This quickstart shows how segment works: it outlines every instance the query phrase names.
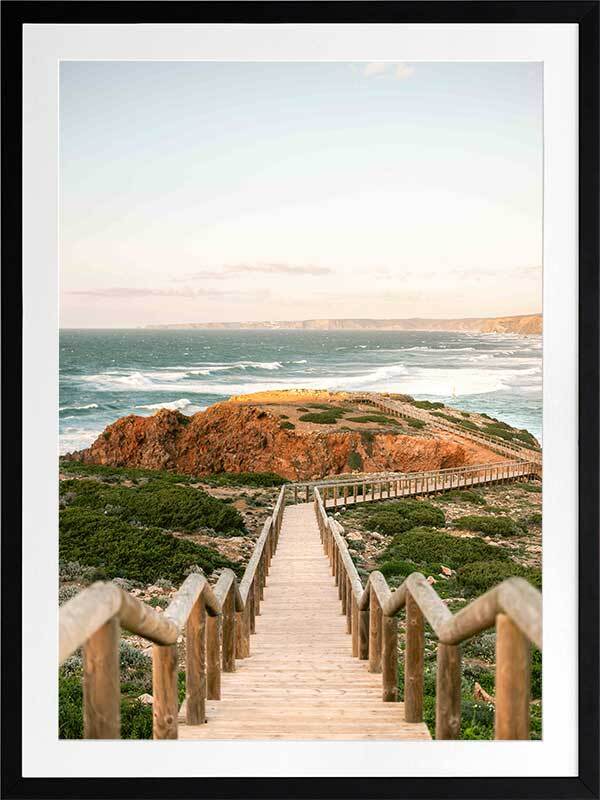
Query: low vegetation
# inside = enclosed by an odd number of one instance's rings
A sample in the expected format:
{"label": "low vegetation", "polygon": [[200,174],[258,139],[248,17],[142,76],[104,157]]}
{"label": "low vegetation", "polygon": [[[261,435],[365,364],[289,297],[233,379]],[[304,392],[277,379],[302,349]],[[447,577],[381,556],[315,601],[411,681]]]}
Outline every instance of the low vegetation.
{"label": "low vegetation", "polygon": [[523,524],[513,521],[509,516],[489,516],[467,515],[453,520],[454,527],[465,530],[476,531],[492,536],[514,536],[523,533]]}
{"label": "low vegetation", "polygon": [[444,408],[444,403],[435,401],[435,402],[424,400],[418,400],[410,399],[410,404],[420,409],[427,410],[437,409]]}
{"label": "low vegetation", "polygon": [[137,527],[116,517],[107,516],[102,511],[74,506],[61,510],[59,518],[59,556],[62,562],[77,562],[82,565],[95,568],[95,579],[121,577],[148,584],[163,577],[179,585],[188,573],[198,567],[206,574],[210,574],[217,568],[229,567],[239,571],[238,565],[221,555],[216,550],[170,534],[155,527]]}
{"label": "low vegetation", "polygon": [[[287,479],[273,472],[243,472],[239,473],[227,472],[221,472],[212,474],[202,477],[200,480],[210,486],[243,486],[257,488],[279,487],[289,482]],[[281,423],[283,428],[285,423]]]}
{"label": "low vegetation", "polygon": [[69,475],[81,477],[92,477],[105,483],[120,483],[128,480],[136,486],[158,481],[162,484],[180,484],[187,485],[201,482],[213,486],[236,486],[265,487],[280,486],[286,483],[286,479],[272,472],[244,472],[236,473],[228,472],[212,473],[204,476],[188,475],[161,470],[153,470],[130,467],[118,467],[105,465],[91,464],[75,461],[62,460],[59,465],[60,472],[64,475]]}
{"label": "low vegetation", "polygon": [[541,590],[541,571],[536,568],[530,568],[524,567],[512,561],[476,561],[464,565],[458,569],[457,579],[465,591],[465,596],[475,596],[483,593],[510,577],[521,577],[525,578]]}
{"label": "low vegetation", "polygon": [[367,519],[367,523],[371,529],[387,535],[394,535],[418,526],[428,526],[443,527],[445,523],[445,517],[442,510],[428,503],[421,501],[407,499],[388,504],[381,508],[372,512]]}
{"label": "low vegetation", "polygon": [[[363,466],[363,460],[361,455],[356,451],[351,451],[348,456],[347,462],[348,466],[351,470],[362,470]],[[361,491],[362,493],[362,486]]]}
{"label": "low vegetation", "polygon": [[344,416],[345,410],[333,407],[331,407],[324,411],[318,412],[311,412],[303,414],[298,419],[303,422],[309,422],[319,424],[335,424]]}
{"label": "low vegetation", "polygon": [[382,414],[372,413],[374,414],[368,414],[352,417],[346,417],[344,421],[349,421],[361,423],[373,423],[385,425],[392,425],[396,426],[400,425],[397,419],[386,416]]}
{"label": "low vegetation", "polygon": [[473,490],[463,489],[465,490],[458,490],[454,489],[446,492],[439,496],[438,500],[442,502],[463,502],[475,505],[486,505],[486,501],[481,493]]}
{"label": "low vegetation", "polygon": [[398,560],[410,560],[430,574],[440,572],[440,564],[455,570],[466,564],[476,561],[504,561],[509,559],[506,550],[488,543],[477,537],[458,537],[430,527],[417,527],[402,533],[395,535],[385,549],[381,557],[381,561]]}
{"label": "low vegetation", "polygon": [[205,492],[191,487],[156,481],[137,487],[110,486],[94,480],[62,480],[60,487],[61,505],[65,507],[96,510],[107,516],[138,525],[150,525],[171,530],[195,531],[201,528],[210,528],[225,535],[236,535],[245,531],[243,519],[236,509],[209,495]]}
{"label": "low vegetation", "polygon": [[413,428],[420,430],[424,428],[425,426],[425,422],[417,419],[411,418],[407,420],[408,425]]}

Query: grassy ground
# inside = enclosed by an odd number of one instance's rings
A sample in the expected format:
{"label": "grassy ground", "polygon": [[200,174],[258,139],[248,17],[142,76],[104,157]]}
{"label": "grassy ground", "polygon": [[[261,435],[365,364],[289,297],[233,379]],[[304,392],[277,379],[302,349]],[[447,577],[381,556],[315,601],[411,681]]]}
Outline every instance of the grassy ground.
{"label": "grassy ground", "polygon": [[[345,531],[347,544],[363,580],[374,569],[381,569],[392,587],[398,586],[412,571],[420,571],[426,576],[454,614],[474,598],[511,575],[523,576],[535,585],[541,586],[541,487],[539,483],[495,486],[471,491],[455,491],[425,500],[393,501],[362,505],[336,514]],[[466,642],[462,647],[462,716],[461,739],[493,739],[495,648],[495,632],[489,631]],[[436,641],[432,630],[426,625],[424,714],[433,736],[435,731],[435,691]],[[541,654],[534,649],[532,655],[531,737],[541,739]],[[400,653],[398,681],[401,697],[404,689],[404,619],[401,615],[399,642]]]}

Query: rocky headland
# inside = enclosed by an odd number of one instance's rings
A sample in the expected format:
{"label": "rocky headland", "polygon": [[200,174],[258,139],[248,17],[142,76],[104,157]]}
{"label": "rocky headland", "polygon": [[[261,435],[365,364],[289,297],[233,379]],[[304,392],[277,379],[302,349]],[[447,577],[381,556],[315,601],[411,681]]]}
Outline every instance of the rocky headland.
{"label": "rocky headland", "polygon": [[[291,480],[313,480],[351,472],[420,471],[502,461],[505,457],[461,436],[458,427],[456,436],[418,420],[392,418],[358,402],[352,394],[302,390],[261,393],[234,397],[188,417],[176,410],[161,409],[151,417],[126,416],[109,425],[89,448],[69,455],[65,458],[91,464],[164,470],[199,476],[221,472],[272,472]],[[468,416],[472,425],[478,425],[479,416],[436,404],[437,414],[456,419],[457,426]]]}

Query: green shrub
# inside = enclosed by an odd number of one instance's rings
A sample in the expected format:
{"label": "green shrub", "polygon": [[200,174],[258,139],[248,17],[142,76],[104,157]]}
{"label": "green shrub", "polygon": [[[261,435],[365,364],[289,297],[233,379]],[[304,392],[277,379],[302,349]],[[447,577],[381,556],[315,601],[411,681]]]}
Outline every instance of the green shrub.
{"label": "green shrub", "polygon": [[510,577],[521,577],[526,579],[538,588],[541,588],[541,571],[536,568],[522,566],[511,560],[505,561],[478,561],[466,564],[460,567],[457,572],[457,579],[468,595],[477,595],[487,591],[503,581]]}
{"label": "green shrub", "polygon": [[371,529],[389,535],[403,532],[418,526],[426,526],[443,527],[445,523],[445,516],[442,510],[426,502],[407,499],[388,504],[369,516],[367,523]]}
{"label": "green shrub", "polygon": [[368,454],[368,455],[372,455],[373,450],[374,436],[373,431],[360,431],[360,436],[364,447]]}
{"label": "green shrub", "polygon": [[478,425],[474,423],[470,420],[464,419],[456,420],[456,424],[466,429],[476,431],[480,430]]}
{"label": "green shrub", "polygon": [[460,411],[460,413],[463,417],[467,418],[470,417],[470,413],[465,411]]}
{"label": "green shrub", "polygon": [[409,426],[419,430],[423,429],[425,426],[425,422],[415,419],[411,418],[407,420]]}
{"label": "green shrub", "polygon": [[518,535],[522,533],[522,528],[510,518],[505,516],[489,516],[467,515],[453,520],[453,525],[457,528],[465,530],[477,531],[492,536],[505,536]]}
{"label": "green shrub", "polygon": [[508,555],[504,549],[490,544],[476,537],[457,537],[434,529],[422,527],[413,529],[395,536],[384,552],[381,560],[411,560],[417,564],[434,565],[442,564],[454,569],[474,561],[499,561],[508,560]]}
{"label": "green shrub", "polygon": [[443,502],[448,501],[465,502],[477,505],[486,505],[486,500],[480,493],[472,490],[461,490],[453,489],[442,494],[438,499]]}
{"label": "green shrub", "polygon": [[395,418],[391,418],[381,414],[369,414],[353,417],[346,417],[344,421],[351,421],[361,423],[374,423],[386,425],[393,425],[398,426],[400,423]]}
{"label": "green shrub", "polygon": [[215,550],[167,533],[157,528],[140,528],[96,510],[71,507],[59,513],[59,556],[66,561],[75,561],[98,569],[98,577],[103,574],[106,578],[123,577],[146,584],[155,582],[159,578],[167,578],[178,584],[184,579],[190,567],[197,565],[207,574],[220,567],[240,568]]}
{"label": "green shrub", "polygon": [[236,509],[202,491],[184,486],[167,484],[161,481],[153,482],[137,487],[109,486],[94,480],[67,480],[61,482],[60,491],[61,497],[69,496],[71,507],[94,509],[123,520],[170,529],[194,531],[202,527],[208,527],[225,534],[245,531],[244,520]]}
{"label": "green shrub", "polygon": [[518,488],[524,491],[531,493],[542,493],[542,485],[539,483],[519,483]]}
{"label": "green shrub", "polygon": [[280,422],[279,427],[282,429],[286,430],[290,430],[295,429],[296,425],[288,421],[282,421],[284,422]]}
{"label": "green shrub", "polygon": [[538,512],[531,512],[525,519],[526,524],[533,524],[537,525],[542,523],[542,513]]}
{"label": "green shrub", "polygon": [[405,577],[416,571],[419,571],[414,563],[397,559],[393,559],[385,562],[378,566],[378,570],[383,574],[386,579],[396,576],[401,576]]}
{"label": "green shrub", "polygon": [[202,481],[214,486],[246,486],[254,488],[280,487],[290,481],[274,472],[242,472],[238,473],[228,472],[222,472],[220,473],[213,473],[202,478]]}
{"label": "green shrub", "polygon": [[342,416],[344,412],[336,409],[330,409],[326,411],[303,414],[299,417],[299,421],[308,422],[319,424],[335,424]]}
{"label": "green shrub", "polygon": [[424,400],[412,400],[410,404],[420,409],[428,410],[435,409],[443,408],[444,404],[441,402],[435,402]]}
{"label": "green shrub", "polygon": [[367,520],[367,524],[369,528],[385,535],[392,535],[407,531],[414,527],[413,523],[408,519],[388,509],[382,509],[372,514]]}
{"label": "green shrub", "polygon": [[285,414],[280,414],[279,417],[280,419],[284,419],[285,420],[289,419],[289,416]]}
{"label": "green shrub", "polygon": [[312,403],[307,405],[311,409],[316,409],[326,411],[332,411],[336,412],[340,416],[346,413],[346,409],[341,408],[337,406],[332,406],[328,404],[324,403]]}
{"label": "green shrub", "polygon": [[[351,451],[348,456],[347,462],[348,466],[352,470],[361,470],[363,467],[363,460],[361,455],[356,451]],[[362,486],[361,489],[362,492]]]}
{"label": "green shrub", "polygon": [[513,432],[506,428],[505,424],[501,423],[496,423],[492,424],[488,423],[484,427],[484,433],[494,437],[503,439],[507,441],[512,441],[513,437]]}

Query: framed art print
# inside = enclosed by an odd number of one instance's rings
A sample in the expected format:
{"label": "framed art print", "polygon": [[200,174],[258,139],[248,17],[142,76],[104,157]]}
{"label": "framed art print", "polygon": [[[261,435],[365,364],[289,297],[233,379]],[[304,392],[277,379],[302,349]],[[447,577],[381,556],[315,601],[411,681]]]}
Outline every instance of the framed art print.
{"label": "framed art print", "polygon": [[204,3],[4,3],[3,72],[3,431],[3,789],[5,797],[480,797],[598,797],[598,2]]}

